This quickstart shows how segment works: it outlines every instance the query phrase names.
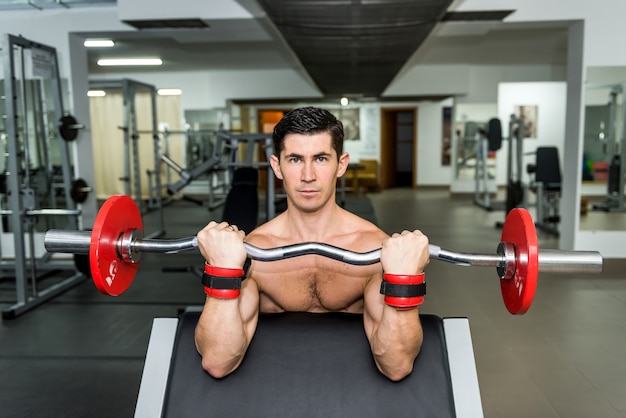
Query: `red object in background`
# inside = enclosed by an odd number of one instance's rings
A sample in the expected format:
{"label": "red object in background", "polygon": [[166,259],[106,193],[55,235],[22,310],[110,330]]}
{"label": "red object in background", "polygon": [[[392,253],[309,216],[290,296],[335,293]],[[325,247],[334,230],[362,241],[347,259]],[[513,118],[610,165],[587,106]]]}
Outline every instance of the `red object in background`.
{"label": "red object in background", "polygon": [[607,180],[608,178],[609,163],[607,162],[596,162],[594,163],[593,164],[593,171],[592,173],[594,180]]}

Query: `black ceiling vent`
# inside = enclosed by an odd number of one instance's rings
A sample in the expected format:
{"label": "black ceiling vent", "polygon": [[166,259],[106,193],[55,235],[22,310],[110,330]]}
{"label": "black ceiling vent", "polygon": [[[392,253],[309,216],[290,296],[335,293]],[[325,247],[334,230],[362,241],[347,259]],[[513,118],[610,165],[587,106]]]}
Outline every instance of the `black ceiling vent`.
{"label": "black ceiling vent", "polygon": [[288,0],[259,0],[260,4],[319,88],[325,95],[334,96],[346,94],[379,97],[405,63],[427,37],[436,24],[444,15],[452,0],[389,0],[385,1],[339,0],[296,1]]}
{"label": "black ceiling vent", "polygon": [[162,29],[166,30],[181,29],[202,29],[210,27],[202,19],[168,19],[166,20],[126,20],[125,23],[141,30],[155,30]]}
{"label": "black ceiling vent", "polygon": [[445,14],[441,20],[444,21],[501,21],[509,15],[515,11],[513,10],[493,10],[491,11],[477,11],[455,12],[449,12]]}

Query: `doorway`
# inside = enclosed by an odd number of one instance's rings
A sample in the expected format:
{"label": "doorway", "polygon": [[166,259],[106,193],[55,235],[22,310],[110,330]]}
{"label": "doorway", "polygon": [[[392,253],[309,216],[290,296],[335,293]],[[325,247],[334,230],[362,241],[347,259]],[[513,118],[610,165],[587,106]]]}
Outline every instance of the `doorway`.
{"label": "doorway", "polygon": [[[287,112],[288,112],[292,109],[257,109],[257,132],[264,134],[271,134],[275,126]],[[270,170],[269,166],[258,167],[265,173],[260,173],[259,178],[259,189],[264,190],[267,188],[267,172],[264,170]],[[260,162],[268,163],[264,150],[259,149],[258,157]],[[282,182],[274,176],[274,182],[275,190],[279,190],[282,186]]]}
{"label": "doorway", "polygon": [[381,108],[381,185],[382,189],[396,187],[416,187],[416,156],[415,152],[417,141],[417,107],[409,108]]}

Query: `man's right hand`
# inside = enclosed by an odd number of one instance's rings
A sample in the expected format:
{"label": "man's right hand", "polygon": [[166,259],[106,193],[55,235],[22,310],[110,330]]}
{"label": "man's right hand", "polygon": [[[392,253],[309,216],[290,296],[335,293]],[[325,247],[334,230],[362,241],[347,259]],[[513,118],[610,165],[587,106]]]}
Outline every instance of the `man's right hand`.
{"label": "man's right hand", "polygon": [[395,274],[410,275],[421,274],[429,262],[429,245],[428,237],[418,230],[412,231],[403,230],[402,233],[395,233],[390,237],[384,240],[382,244],[381,263],[384,272]]}
{"label": "man's right hand", "polygon": [[213,220],[197,234],[198,247],[205,260],[212,266],[224,268],[240,268],[244,265],[247,254],[243,242],[246,234],[235,225],[230,225],[225,222],[218,223]]}

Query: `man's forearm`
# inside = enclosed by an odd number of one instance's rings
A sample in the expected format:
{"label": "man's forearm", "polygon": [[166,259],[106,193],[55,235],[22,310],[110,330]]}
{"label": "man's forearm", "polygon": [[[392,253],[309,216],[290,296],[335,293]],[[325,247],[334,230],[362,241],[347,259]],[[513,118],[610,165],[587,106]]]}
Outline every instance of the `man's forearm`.
{"label": "man's forearm", "polygon": [[402,311],[389,306],[384,306],[382,316],[371,342],[371,348],[377,366],[381,372],[391,380],[400,380],[412,372],[414,360],[420,352],[423,336],[418,310],[414,309]]}
{"label": "man's forearm", "polygon": [[237,368],[243,359],[248,345],[248,341],[239,307],[240,299],[219,299],[208,297],[196,329],[195,335],[196,347],[202,358],[202,365],[205,370],[214,377],[219,378],[226,376]]}

